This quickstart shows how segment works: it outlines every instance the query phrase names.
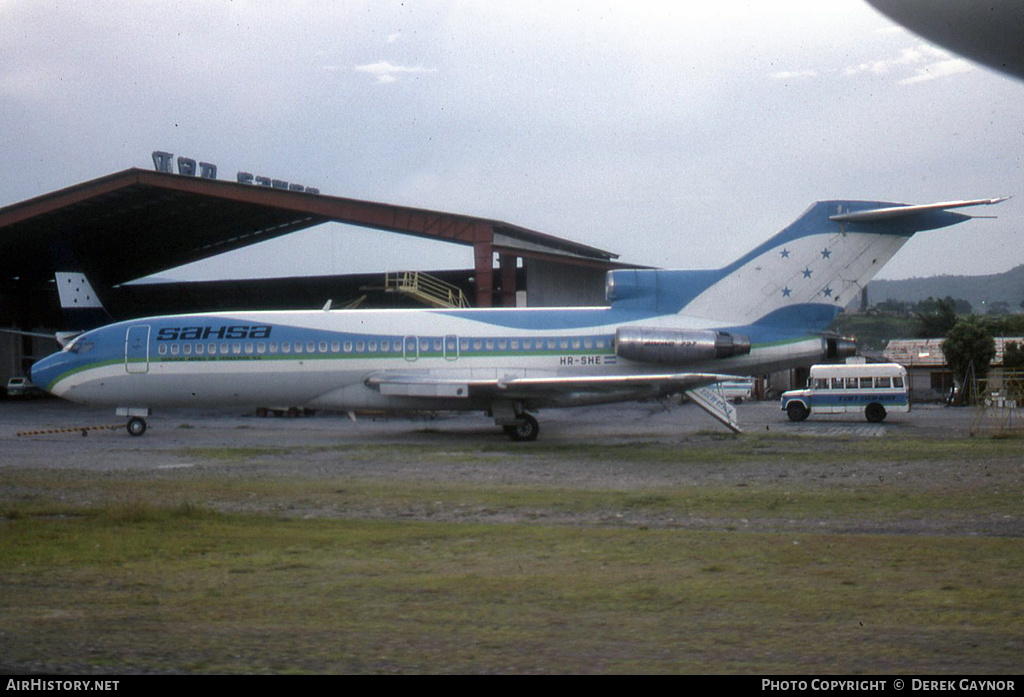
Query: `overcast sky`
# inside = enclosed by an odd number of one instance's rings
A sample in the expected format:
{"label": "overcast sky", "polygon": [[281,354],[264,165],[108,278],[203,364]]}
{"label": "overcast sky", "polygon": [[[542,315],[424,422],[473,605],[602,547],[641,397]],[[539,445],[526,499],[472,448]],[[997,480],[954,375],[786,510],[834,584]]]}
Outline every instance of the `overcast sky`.
{"label": "overcast sky", "polygon": [[[860,0],[668,2],[564,2],[549,0],[259,2],[242,0],[45,2],[41,0],[0,0],[0,207],[130,167],[152,168],[151,151],[163,150],[219,165],[219,178],[233,180],[239,170],[318,187],[324,193],[494,218],[612,251],[628,262],[664,267],[709,268],[723,266],[793,220],[815,199],[856,198],[914,203],[1010,195],[1017,198],[978,212],[1000,216],[918,236],[882,272],[884,278],[1001,272],[1024,262],[1020,232],[1024,218],[1024,83],[960,59],[905,31]],[[183,277],[345,273],[407,268],[470,268],[471,250],[328,224],[177,276]]]}

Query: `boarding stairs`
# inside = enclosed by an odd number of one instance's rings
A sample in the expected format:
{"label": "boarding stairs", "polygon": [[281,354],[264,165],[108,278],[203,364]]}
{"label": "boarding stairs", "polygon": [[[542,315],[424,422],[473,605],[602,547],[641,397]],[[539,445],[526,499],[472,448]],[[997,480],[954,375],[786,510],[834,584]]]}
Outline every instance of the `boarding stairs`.
{"label": "boarding stairs", "polygon": [[435,307],[446,308],[463,308],[470,307],[470,303],[461,289],[454,285],[422,272],[388,272],[385,278],[385,291],[402,294],[415,299],[421,303]]}

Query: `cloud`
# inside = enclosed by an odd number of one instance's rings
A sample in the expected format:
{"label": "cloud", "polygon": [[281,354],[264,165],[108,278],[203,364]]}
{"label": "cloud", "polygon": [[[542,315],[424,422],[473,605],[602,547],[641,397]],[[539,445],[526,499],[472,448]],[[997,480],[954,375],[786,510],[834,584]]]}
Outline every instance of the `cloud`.
{"label": "cloud", "polygon": [[354,67],[355,71],[367,73],[376,76],[378,83],[392,83],[398,80],[399,76],[406,74],[415,74],[432,73],[437,72],[437,68],[430,68],[419,66],[396,66],[387,61],[378,61],[380,62]]}
{"label": "cloud", "polygon": [[913,76],[900,81],[903,85],[921,82],[967,72],[973,70],[973,66],[967,60],[956,58],[935,62],[917,70],[917,73]]}
{"label": "cloud", "polygon": [[[901,78],[899,84],[904,85],[936,79],[970,71],[974,68],[965,60],[951,57],[945,51],[926,44],[921,44],[916,47],[903,49],[894,57],[871,61],[848,67],[843,71],[844,75],[850,76],[866,73],[877,75],[891,75]],[[908,71],[914,71],[910,77],[903,77]]]}

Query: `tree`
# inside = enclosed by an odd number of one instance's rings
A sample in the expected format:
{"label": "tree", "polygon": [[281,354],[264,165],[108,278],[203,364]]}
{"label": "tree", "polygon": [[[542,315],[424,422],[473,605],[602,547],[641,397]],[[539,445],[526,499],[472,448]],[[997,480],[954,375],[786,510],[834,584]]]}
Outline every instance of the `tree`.
{"label": "tree", "polygon": [[963,405],[974,398],[974,379],[981,378],[986,375],[990,363],[996,353],[995,340],[974,316],[958,321],[943,342],[942,348],[946,363],[951,369],[954,380],[961,385],[957,403]]}
{"label": "tree", "polygon": [[1024,369],[1024,350],[1018,342],[1009,342],[1004,345],[1003,358],[1003,368],[1010,370],[1019,370]]}
{"label": "tree", "polygon": [[957,322],[957,316],[952,298],[936,300],[930,297],[918,303],[916,317],[918,324],[918,337],[923,338],[934,338],[946,336]]}

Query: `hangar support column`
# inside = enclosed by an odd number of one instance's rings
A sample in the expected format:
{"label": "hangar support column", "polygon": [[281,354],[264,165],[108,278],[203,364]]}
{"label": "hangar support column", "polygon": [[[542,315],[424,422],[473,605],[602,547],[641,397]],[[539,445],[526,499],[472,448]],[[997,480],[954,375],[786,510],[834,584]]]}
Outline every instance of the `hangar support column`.
{"label": "hangar support column", "polygon": [[516,293],[517,289],[516,280],[516,275],[518,256],[511,254],[502,251],[499,255],[499,264],[500,274],[499,278],[500,288],[500,305],[504,307],[516,307]]}
{"label": "hangar support column", "polygon": [[479,240],[474,243],[474,254],[476,289],[476,307],[493,307],[493,246],[489,237],[485,240]]}

